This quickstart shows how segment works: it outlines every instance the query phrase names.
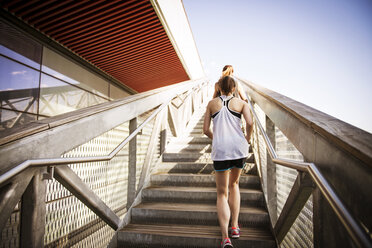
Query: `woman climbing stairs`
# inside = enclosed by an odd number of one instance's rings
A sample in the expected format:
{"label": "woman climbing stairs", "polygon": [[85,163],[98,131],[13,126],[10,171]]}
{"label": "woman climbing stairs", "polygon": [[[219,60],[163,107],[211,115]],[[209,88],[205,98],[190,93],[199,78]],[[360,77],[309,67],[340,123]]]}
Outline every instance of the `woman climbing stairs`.
{"label": "woman climbing stairs", "polygon": [[[163,155],[163,161],[156,173],[151,174],[151,185],[143,190],[141,203],[131,209],[131,223],[118,232],[118,247],[219,247],[221,240],[220,229],[218,223],[216,204],[216,188],[212,161],[210,160],[211,140],[202,134],[203,116],[198,115],[189,125],[190,129],[185,137],[181,137],[174,140],[167,146],[167,150]],[[257,175],[243,173],[240,179],[241,207],[239,221],[241,228],[241,235],[239,239],[232,240],[234,247],[253,247],[257,248],[276,247],[276,243],[271,231],[269,216],[265,205],[264,196],[260,186],[260,181]],[[248,161],[254,163],[253,158]]]}

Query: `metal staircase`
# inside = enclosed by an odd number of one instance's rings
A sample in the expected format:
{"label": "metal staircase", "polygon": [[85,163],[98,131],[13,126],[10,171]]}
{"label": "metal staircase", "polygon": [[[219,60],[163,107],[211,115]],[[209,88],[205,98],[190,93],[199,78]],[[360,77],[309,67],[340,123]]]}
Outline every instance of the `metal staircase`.
{"label": "metal staircase", "polygon": [[[118,232],[118,247],[218,247],[221,240],[220,229],[218,223],[216,204],[216,188],[212,162],[210,158],[211,146],[211,140],[203,135],[202,128],[203,123],[202,108],[198,114],[190,121],[185,136],[174,139],[168,145],[163,157],[162,162],[152,174],[149,185],[143,190],[139,204],[131,209],[131,223]],[[243,173],[240,180],[241,206],[239,221],[242,233],[240,239],[233,241],[234,247],[276,247],[276,243],[270,228],[269,216],[265,206],[263,193],[260,186],[260,178],[256,175]]]}
{"label": "metal staircase", "polygon": [[[210,160],[211,140],[202,134],[203,107],[210,99],[211,86],[204,78],[161,88],[46,119],[34,122],[27,126],[13,129],[0,136],[0,228],[2,232],[1,247],[108,247],[159,247],[219,247],[220,233],[216,211],[216,191],[212,165]],[[372,227],[371,204],[372,135],[277,93],[245,81],[241,81],[249,97],[249,102],[254,119],[251,156],[248,160],[250,170],[246,170],[240,179],[241,197],[240,224],[242,228],[241,239],[232,241],[235,247],[274,247],[278,244],[287,248],[303,242],[302,247],[372,247],[371,234]],[[296,147],[297,152],[303,155],[304,161],[283,158],[277,151],[285,149],[293,153]],[[293,146],[277,147],[276,136],[279,131]],[[291,169],[295,177],[289,180],[282,175],[281,168]],[[291,183],[287,195],[282,194],[281,187]],[[309,223],[303,220],[302,211],[310,217]],[[304,207],[310,200],[313,206],[310,210]],[[302,221],[302,228],[297,224]]]}

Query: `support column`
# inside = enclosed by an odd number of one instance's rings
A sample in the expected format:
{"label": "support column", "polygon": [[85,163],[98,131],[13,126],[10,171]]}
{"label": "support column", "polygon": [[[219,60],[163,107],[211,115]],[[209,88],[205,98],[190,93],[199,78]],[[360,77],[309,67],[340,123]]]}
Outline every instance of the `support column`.
{"label": "support column", "polygon": [[46,182],[42,178],[42,168],[35,173],[35,174],[32,180],[25,191],[22,197],[21,210],[20,242],[20,247],[26,247],[35,248],[44,247],[45,220],[46,212],[46,206],[45,202],[46,194]]}
{"label": "support column", "polygon": [[[134,201],[136,192],[136,164],[137,144],[137,136],[136,136],[131,140],[129,142],[129,152],[128,157],[129,155],[128,172],[128,179],[127,198],[127,210],[131,206]],[[137,118],[133,118],[135,119],[130,120],[129,127],[129,132],[130,134],[134,132],[136,130],[137,126]]]}
{"label": "support column", "polygon": [[[267,181],[266,179],[267,187],[267,197],[268,211],[269,211],[272,224],[272,226],[274,226],[277,220],[277,197],[276,174],[276,164],[273,163],[270,156],[268,152],[267,153]],[[266,132],[272,144],[274,149],[276,149],[275,129],[275,125],[267,115],[266,117]]]}

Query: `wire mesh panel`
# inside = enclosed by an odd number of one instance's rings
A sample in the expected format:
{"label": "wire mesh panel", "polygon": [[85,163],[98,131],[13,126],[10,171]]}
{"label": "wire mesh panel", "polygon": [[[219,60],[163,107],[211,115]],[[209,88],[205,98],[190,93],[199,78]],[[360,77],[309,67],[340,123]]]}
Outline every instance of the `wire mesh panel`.
{"label": "wire mesh panel", "polygon": [[0,245],[1,248],[15,248],[20,246],[19,241],[20,221],[20,207],[19,209],[20,204],[17,204],[17,205],[12,213],[9,218],[4,228],[3,229],[1,234]]}
{"label": "wire mesh panel", "polygon": [[[56,181],[54,180],[48,183],[47,194],[47,207],[46,222],[45,243],[47,247],[63,246],[80,247],[106,247],[114,234],[113,230],[87,207]],[[109,161],[77,164],[71,164],[70,167],[94,192],[101,199],[121,218],[126,214],[128,178],[128,162],[129,158],[128,149],[126,145],[113,159]],[[103,156],[108,154],[116,148],[118,144],[124,140],[129,134],[129,123],[125,123],[68,152],[63,157]],[[148,150],[155,120],[155,118],[148,123],[143,128],[137,135],[136,172],[136,188],[138,189],[139,180]],[[137,117],[139,125],[143,122],[153,113],[154,109]],[[160,157],[160,148],[157,144],[155,147],[155,152],[151,159],[150,164]],[[157,139],[155,142],[159,143]]]}
{"label": "wire mesh panel", "polygon": [[[312,196],[310,196],[304,207],[281,244],[281,247],[289,248],[306,247],[313,247],[313,223],[312,219],[313,213]],[[285,167],[284,166],[276,165],[276,180],[277,202],[277,217],[279,217],[293,185],[296,179],[298,173],[296,170]],[[254,143],[254,151],[256,159],[256,163],[261,172],[264,194],[267,201],[267,152],[263,137],[258,130],[257,125],[254,125],[252,139]],[[278,157],[288,159],[299,161],[305,161],[301,154],[280,130],[276,126],[275,131],[275,147]],[[254,108],[258,118],[264,129],[266,126],[266,115],[260,107],[255,103]]]}
{"label": "wire mesh panel", "polygon": [[[254,151],[256,159],[256,163],[260,172],[262,173],[262,177],[263,189],[264,195],[267,201],[267,168],[267,156],[265,142],[262,136],[260,133],[257,125],[254,125],[253,130],[252,138],[253,142],[253,147],[255,147]],[[256,104],[254,104],[254,108],[258,118],[263,127],[267,126],[265,125],[266,121],[265,114],[260,107]]]}
{"label": "wire mesh panel", "polygon": [[[114,231],[99,218],[87,207],[60,184],[57,181],[53,180],[47,183],[46,205],[46,222],[45,237],[44,241],[47,247],[64,246],[70,246],[83,247],[90,243],[95,247],[106,247],[113,235]],[[128,171],[127,167],[128,161],[128,148],[124,147],[111,161],[89,163],[75,164],[70,165],[71,169],[113,210],[122,218],[126,211],[127,189]],[[125,123],[66,153],[63,157],[72,157],[95,156],[107,155],[129,134],[128,123]]]}
{"label": "wire mesh panel", "polygon": [[[289,248],[306,247],[313,247],[313,213],[312,196],[310,196],[304,207],[289,231],[281,244],[281,247]],[[279,216],[287,199],[298,173],[296,170],[277,165],[276,169],[277,191],[277,212]],[[299,161],[305,161],[302,155],[278,128],[275,128],[276,144],[276,152],[279,157]]]}
{"label": "wire mesh panel", "polygon": [[[136,173],[136,189],[138,189],[141,174],[144,164],[146,155],[147,155],[149,145],[152,132],[154,126],[155,118],[149,122],[142,130],[137,136],[137,142]],[[153,112],[155,110],[150,110],[143,114],[138,117],[138,123],[140,124],[146,120]]]}

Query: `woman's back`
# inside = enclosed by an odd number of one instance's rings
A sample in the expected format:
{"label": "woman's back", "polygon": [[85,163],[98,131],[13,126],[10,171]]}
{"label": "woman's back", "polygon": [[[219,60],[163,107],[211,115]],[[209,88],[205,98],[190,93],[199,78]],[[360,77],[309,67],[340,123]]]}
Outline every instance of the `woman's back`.
{"label": "woman's back", "polygon": [[212,160],[216,161],[227,160],[232,160],[247,157],[248,153],[248,144],[241,129],[241,115],[244,105],[243,101],[234,97],[223,95],[212,100],[210,105],[213,121],[213,130],[212,153]]}
{"label": "woman's back", "polygon": [[[242,113],[244,105],[245,102],[240,99],[234,97],[230,100],[229,104],[229,108],[234,111],[240,113]],[[220,96],[217,97],[211,100],[211,106],[210,104],[211,112],[214,113],[218,111],[222,108],[223,104],[220,98]]]}

